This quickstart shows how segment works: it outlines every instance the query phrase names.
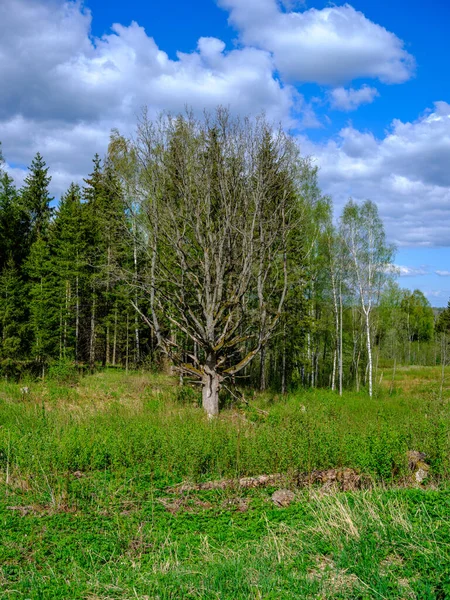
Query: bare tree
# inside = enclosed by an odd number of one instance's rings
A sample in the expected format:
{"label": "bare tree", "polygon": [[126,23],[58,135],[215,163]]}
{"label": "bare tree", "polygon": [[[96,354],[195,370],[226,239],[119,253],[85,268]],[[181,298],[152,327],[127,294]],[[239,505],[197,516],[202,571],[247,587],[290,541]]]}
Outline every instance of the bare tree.
{"label": "bare tree", "polygon": [[154,332],[162,350],[182,372],[196,377],[202,384],[203,407],[209,416],[217,416],[219,409],[219,390],[226,378],[232,379],[250,363],[266,344],[279,321],[288,286],[290,261],[288,241],[293,228],[299,221],[301,201],[297,192],[301,163],[296,145],[281,129],[272,129],[262,116],[254,121],[233,119],[225,109],[218,109],[214,115],[197,121],[191,114],[174,118],[166,115],[153,122],[144,114],[139,123],[136,140],[127,140],[115,133],[110,144],[110,158],[126,184],[130,196],[129,209],[136,227],[131,229],[148,266],[131,281],[144,291],[148,301],[149,311],[135,303],[135,308]]}

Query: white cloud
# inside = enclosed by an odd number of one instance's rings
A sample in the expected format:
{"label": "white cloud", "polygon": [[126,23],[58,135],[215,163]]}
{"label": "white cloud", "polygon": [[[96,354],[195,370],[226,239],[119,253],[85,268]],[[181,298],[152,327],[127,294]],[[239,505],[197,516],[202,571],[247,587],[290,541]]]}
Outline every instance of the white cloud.
{"label": "white cloud", "polygon": [[428,298],[437,299],[443,299],[448,297],[448,292],[447,292],[443,290],[425,290],[423,291],[424,295]]}
{"label": "white cloud", "polygon": [[426,275],[430,272],[428,270],[425,266],[419,267],[411,267],[399,265],[395,265],[396,270],[401,277],[413,277]]}
{"label": "white cloud", "polygon": [[[248,47],[227,52],[221,40],[209,37],[200,38],[196,52],[179,54],[173,61],[137,23],[125,27],[116,23],[109,34],[97,40],[91,37],[91,14],[78,2],[55,0],[1,0],[0,5],[0,136],[5,157],[10,163],[10,171],[20,180],[21,171],[11,165],[28,165],[37,150],[43,154],[53,173],[53,193],[58,195],[70,181],[89,171],[91,157],[96,152],[105,153],[110,129],[117,126],[123,132],[131,132],[141,107],[148,106],[151,115],[163,110],[178,112],[191,105],[197,111],[214,108],[219,104],[230,106],[232,111],[245,115],[265,111],[269,119],[282,122],[286,125],[318,126],[312,110],[293,86],[281,84],[274,76],[274,65],[272,55],[265,50]],[[298,122],[291,119],[294,112],[298,117]]]}
{"label": "white cloud", "polygon": [[[338,85],[357,76],[373,77],[390,82],[402,82],[412,74],[413,61],[398,38],[347,5],[294,13],[286,1],[284,12],[274,0],[220,0],[230,9],[232,22],[239,27],[246,46],[228,51],[221,39],[202,37],[195,52],[181,53],[173,61],[138,24],[114,25],[110,33],[97,40],[91,37],[91,15],[80,2],[57,0],[0,0],[0,137],[9,172],[20,182],[34,154],[40,150],[50,167],[53,178],[52,194],[58,196],[72,180],[81,181],[91,169],[91,156],[105,152],[111,127],[130,133],[142,106],[148,106],[151,115],[163,109],[178,112],[190,104],[195,110],[212,109],[218,104],[229,105],[234,112],[245,115],[265,111],[268,117],[287,126],[318,127],[313,108],[292,85],[280,83],[276,69],[286,78]],[[332,194],[339,208],[351,195],[356,199],[370,198],[378,203],[391,239],[405,245],[450,245],[450,105],[439,101],[433,109],[413,123],[395,120],[383,139],[348,126],[326,144],[313,144],[305,135],[300,138],[303,154],[315,155],[321,167],[320,178],[326,193]],[[330,92],[341,108],[355,106],[375,94],[372,87]]]}
{"label": "white cloud", "polygon": [[450,271],[446,270],[436,270],[435,272],[438,276],[445,277],[450,277]]}
{"label": "white cloud", "polygon": [[252,45],[272,52],[277,67],[284,78],[289,81],[308,82],[337,86],[358,78],[375,78],[387,83],[402,83],[411,77],[415,68],[414,58],[404,49],[404,43],[394,34],[369,19],[349,5],[327,7],[321,10],[312,8],[303,12],[282,11],[275,0],[218,0],[219,5],[230,11],[230,21],[238,30],[243,44]]}
{"label": "white cloud", "polygon": [[320,167],[320,180],[325,192],[333,196],[339,210],[351,195],[356,200],[371,199],[377,203],[390,239],[400,245],[450,246],[450,129],[450,105],[444,102],[437,102],[433,108],[414,122],[405,122],[394,120],[390,129],[382,139],[377,139],[371,132],[362,132],[349,126],[341,130],[336,138],[322,144],[314,144],[304,136],[300,138],[300,144],[303,152],[315,156]]}
{"label": "white cloud", "polygon": [[358,108],[360,105],[372,103],[379,94],[378,89],[364,85],[358,89],[351,88],[347,89],[342,87],[332,89],[329,95],[332,108],[344,111],[352,111]]}

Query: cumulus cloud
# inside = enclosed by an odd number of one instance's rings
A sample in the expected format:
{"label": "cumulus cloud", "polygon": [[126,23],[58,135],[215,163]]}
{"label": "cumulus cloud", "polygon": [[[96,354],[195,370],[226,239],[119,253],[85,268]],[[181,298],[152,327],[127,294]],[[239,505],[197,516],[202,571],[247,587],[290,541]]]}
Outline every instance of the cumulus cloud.
{"label": "cumulus cloud", "polygon": [[[223,41],[212,37],[202,37],[193,53],[178,53],[176,60],[171,60],[141,26],[134,22],[129,26],[113,25],[110,33],[94,40],[91,35],[91,14],[78,2],[58,0],[1,0],[0,5],[0,138],[11,171],[19,179],[20,171],[12,166],[29,164],[34,153],[39,150],[53,168],[53,193],[59,194],[64,186],[89,168],[90,157],[96,152],[105,153],[110,128],[115,127],[126,133],[130,131],[142,106],[148,106],[152,115],[164,109],[174,112],[183,111],[187,104],[198,111],[215,108],[219,104],[229,106],[235,112],[246,115],[264,111],[271,120],[282,121],[285,125],[312,125],[315,117],[301,95],[291,85],[284,85],[274,77],[273,58],[268,51],[251,47],[226,51]],[[295,112],[299,121],[291,119]]]}
{"label": "cumulus cloud", "polygon": [[450,105],[444,102],[436,102],[433,109],[412,122],[394,121],[383,139],[377,139],[372,133],[360,131],[350,126],[341,130],[337,137],[322,144],[315,144],[304,136],[299,139],[303,152],[315,156],[320,167],[320,180],[325,191],[333,196],[339,210],[351,195],[356,200],[371,199],[377,203],[390,239],[400,245],[450,246],[450,129]]}
{"label": "cumulus cloud", "polygon": [[[424,295],[428,298],[435,299],[443,299],[448,297],[448,292],[444,290],[423,290]],[[439,305],[441,306],[444,304],[440,303]]]}
{"label": "cumulus cloud", "polygon": [[128,28],[114,23],[111,33],[93,41],[90,36],[91,15],[79,3],[67,2],[24,0],[3,0],[0,7],[0,78],[0,118],[5,119],[17,114],[34,119],[62,119],[66,121],[94,120],[100,117],[111,116],[115,118],[144,103],[159,108],[178,109],[187,103],[209,107],[221,102],[239,106],[244,113],[251,109],[264,109],[275,117],[286,117],[293,102],[294,89],[282,86],[273,76],[273,63],[269,52],[252,48],[245,48],[227,53],[223,41],[213,38],[200,38],[197,50],[190,54],[178,53],[178,60],[170,60],[143,28],[133,22]]}
{"label": "cumulus cloud", "polygon": [[238,29],[243,44],[252,45],[270,51],[273,55],[277,68],[287,81],[308,82],[337,86],[358,78],[375,78],[387,83],[402,83],[411,77],[415,68],[414,58],[404,49],[404,43],[394,34],[366,18],[363,14],[347,4],[343,6],[333,6],[320,10],[312,8],[301,12],[291,10],[283,11],[275,0],[218,0],[218,4],[230,12],[230,22]]}
{"label": "cumulus cloud", "polygon": [[331,90],[329,95],[332,108],[346,112],[356,110],[360,105],[372,103],[379,94],[377,89],[364,84],[361,88],[357,89],[350,88],[348,89],[341,87]]}
{"label": "cumulus cloud", "polygon": [[395,265],[395,268],[400,277],[413,277],[426,275],[430,272],[428,270],[425,266],[419,267],[411,267],[399,265]]}
{"label": "cumulus cloud", "polygon": [[[318,127],[319,123],[312,107],[289,81],[313,81],[334,86],[330,98],[336,107],[346,111],[376,96],[374,87],[343,88],[344,83],[358,77],[376,78],[391,83],[405,81],[413,73],[413,61],[398,38],[348,5],[300,12],[299,2],[268,0],[219,0],[230,12],[230,20],[239,29],[244,45],[228,51],[223,41],[213,37],[201,37],[195,51],[170,58],[141,26],[116,24],[101,38],[91,37],[91,15],[79,0],[0,0],[0,135],[8,170],[19,183],[35,152],[40,151],[50,166],[53,179],[52,194],[58,196],[72,180],[80,182],[90,170],[93,153],[104,154],[112,127],[130,134],[142,105],[148,106],[151,116],[163,109],[178,113],[188,104],[198,111],[222,104],[243,115],[265,111],[269,119],[282,122],[287,128]],[[302,153],[316,156],[321,168],[320,177],[325,192],[332,194],[339,208],[351,195],[356,199],[370,198],[378,203],[391,239],[405,245],[450,245],[450,105],[439,101],[432,110],[412,123],[395,120],[383,139],[348,126],[325,144],[312,143],[304,134],[300,138]]]}
{"label": "cumulus cloud", "polygon": [[450,271],[446,270],[436,270],[435,272],[438,276],[445,277],[450,277]]}

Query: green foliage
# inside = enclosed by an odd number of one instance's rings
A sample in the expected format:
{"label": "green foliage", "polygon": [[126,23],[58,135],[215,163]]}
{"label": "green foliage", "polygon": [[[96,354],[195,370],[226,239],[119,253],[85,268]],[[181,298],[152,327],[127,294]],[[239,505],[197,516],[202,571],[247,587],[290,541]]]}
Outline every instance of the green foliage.
{"label": "green foliage", "polygon": [[432,339],[434,331],[434,315],[429,302],[422,292],[415,289],[412,293],[405,292],[401,307],[405,313],[406,317],[406,325],[409,338],[413,341],[419,340],[424,341],[428,341]]}
{"label": "green foliage", "polygon": [[[47,598],[221,598],[226,599],[278,598],[446,598],[450,593],[449,462],[449,416],[445,406],[437,405],[430,394],[437,370],[402,371],[400,384],[407,386],[421,375],[422,387],[368,400],[363,395],[347,393],[341,400],[336,394],[314,391],[290,396],[284,401],[262,396],[253,407],[266,410],[267,417],[249,422],[249,414],[227,410],[215,422],[208,422],[200,409],[179,402],[180,388],[169,378],[109,371],[84,378],[75,386],[61,385],[56,378],[43,383],[31,383],[25,397],[17,384],[0,384],[0,531],[0,594],[6,597]],[[383,483],[382,488],[349,493],[316,493],[315,489],[296,490],[295,501],[287,508],[279,509],[269,500],[274,488],[257,490],[233,489],[176,493],[166,488],[185,479],[205,480],[273,472],[288,472],[352,465]],[[426,451],[434,486],[410,489],[385,484],[400,482],[405,473],[407,448]]]}
{"label": "green foliage", "polygon": [[178,402],[184,405],[188,405],[201,406],[201,396],[199,388],[194,388],[188,385],[183,385],[178,388],[175,396],[177,401]]}
{"label": "green foliage", "polygon": [[21,191],[21,201],[23,209],[30,223],[30,239],[31,243],[41,237],[45,237],[47,232],[53,210],[50,205],[53,199],[49,194],[48,187],[52,179],[48,174],[48,168],[42,156],[38,152],[32,162],[29,168],[29,172],[25,179],[24,185]]}
{"label": "green foliage", "polygon": [[79,370],[75,364],[71,361],[65,360],[61,360],[51,364],[48,370],[48,378],[62,384],[72,384],[76,383],[79,379]]}
{"label": "green foliage", "polygon": [[450,299],[447,306],[440,314],[437,322],[436,327],[437,332],[442,333],[450,333]]}
{"label": "green foliage", "polygon": [[[334,393],[314,390],[269,403],[270,398],[250,403],[250,410],[226,410],[222,419],[209,422],[198,408],[198,394],[193,388],[174,386],[156,376],[125,375],[119,371],[112,370],[82,379],[75,388],[62,385],[64,381],[73,382],[74,366],[64,361],[50,367],[48,384],[33,384],[31,394],[32,402],[10,402],[15,398],[20,401],[19,385],[12,396],[10,386],[0,393],[3,426],[0,430],[0,445],[9,444],[16,469],[23,475],[44,471],[62,474],[69,470],[93,471],[104,468],[127,469],[139,464],[144,471],[155,474],[164,473],[178,481],[184,478],[203,479],[293,471],[300,473],[343,466],[355,468],[379,481],[401,480],[406,474],[407,450],[417,449],[425,452],[436,476],[447,478],[450,474],[450,419],[444,405],[410,393],[389,395],[387,391],[370,400],[363,394],[347,393],[342,399]],[[41,418],[42,402],[45,406],[45,419]],[[153,380],[153,389],[147,386]]]}

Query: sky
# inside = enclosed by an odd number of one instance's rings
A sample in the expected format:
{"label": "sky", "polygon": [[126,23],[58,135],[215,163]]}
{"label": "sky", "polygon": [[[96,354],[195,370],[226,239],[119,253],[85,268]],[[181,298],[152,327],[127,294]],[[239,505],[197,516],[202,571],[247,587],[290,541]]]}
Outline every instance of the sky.
{"label": "sky", "polygon": [[450,4],[445,0],[396,0],[386,1],[354,0],[350,4],[317,0],[173,0],[166,2],[147,0],[128,2],[116,0],[0,0],[0,139],[7,169],[20,186],[35,152],[40,151],[50,168],[52,193],[57,199],[73,180],[80,183],[91,170],[92,156],[105,154],[112,127],[129,136],[144,105],[152,116],[163,110],[181,112],[188,106],[198,113],[222,104],[238,115],[254,115],[264,111],[270,120],[281,123],[297,140],[303,156],[311,156],[319,168],[319,179],[323,192],[332,196],[337,219],[349,196],[358,201],[368,198],[377,203],[389,241],[398,247],[396,258],[402,287],[422,290],[433,306],[446,306],[450,296],[450,80],[448,76]]}

